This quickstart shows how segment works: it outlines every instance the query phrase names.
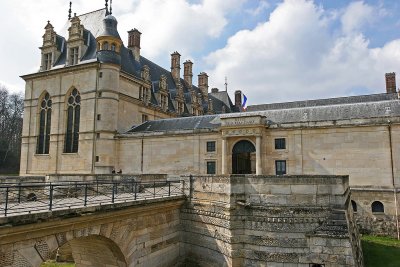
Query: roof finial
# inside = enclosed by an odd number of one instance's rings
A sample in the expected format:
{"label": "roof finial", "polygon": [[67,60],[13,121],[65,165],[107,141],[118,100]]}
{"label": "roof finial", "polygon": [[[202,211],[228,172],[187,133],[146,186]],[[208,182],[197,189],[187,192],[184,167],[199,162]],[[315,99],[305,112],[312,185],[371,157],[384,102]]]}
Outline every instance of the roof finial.
{"label": "roof finial", "polygon": [[225,90],[227,93],[227,89],[228,83],[227,82],[227,78],[225,75]]}
{"label": "roof finial", "polygon": [[112,0],[110,0],[110,12],[109,12],[111,16],[112,14]]}
{"label": "roof finial", "polygon": [[68,19],[70,20],[71,19],[72,7],[72,1],[70,1],[69,6],[69,10]]}
{"label": "roof finial", "polygon": [[106,16],[109,15],[108,6],[108,0],[105,0],[105,6],[106,12]]}

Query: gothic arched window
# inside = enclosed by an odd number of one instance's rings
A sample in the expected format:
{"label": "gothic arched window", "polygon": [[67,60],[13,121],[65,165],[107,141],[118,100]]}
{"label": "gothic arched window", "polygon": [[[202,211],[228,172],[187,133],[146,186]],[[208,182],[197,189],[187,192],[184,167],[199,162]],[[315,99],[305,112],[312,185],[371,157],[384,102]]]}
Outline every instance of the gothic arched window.
{"label": "gothic arched window", "polygon": [[39,124],[39,133],[37,143],[37,149],[36,153],[39,154],[49,154],[50,139],[51,119],[51,113],[52,101],[50,98],[49,92],[48,94],[47,92],[40,103]]}
{"label": "gothic arched window", "polygon": [[64,153],[74,153],[78,152],[79,134],[80,110],[80,106],[81,98],[79,93],[77,89],[73,89],[68,99],[67,106],[67,121],[65,141],[65,146]]}
{"label": "gothic arched window", "polygon": [[111,44],[111,49],[112,51],[116,51],[116,44],[114,43]]}

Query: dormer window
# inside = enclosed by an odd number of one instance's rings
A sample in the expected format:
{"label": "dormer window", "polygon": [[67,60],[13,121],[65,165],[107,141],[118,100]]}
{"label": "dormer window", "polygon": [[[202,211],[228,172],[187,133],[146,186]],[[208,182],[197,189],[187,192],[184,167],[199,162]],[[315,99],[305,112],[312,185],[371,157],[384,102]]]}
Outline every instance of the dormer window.
{"label": "dormer window", "polygon": [[52,53],[47,53],[43,55],[44,59],[44,68],[42,69],[46,70],[50,70],[50,69],[52,65]]}
{"label": "dormer window", "polygon": [[111,49],[112,51],[116,51],[116,47],[115,43],[112,43],[111,45]]}
{"label": "dormer window", "polygon": [[161,95],[161,108],[165,111],[167,108],[167,98],[168,100],[167,96],[163,95]]}
{"label": "dormer window", "polygon": [[178,112],[179,114],[183,114],[184,110],[184,104],[181,102],[177,102]]}
{"label": "dormer window", "polygon": [[69,65],[74,65],[78,63],[78,57],[79,47],[72,47],[74,48],[70,48],[70,54]]}

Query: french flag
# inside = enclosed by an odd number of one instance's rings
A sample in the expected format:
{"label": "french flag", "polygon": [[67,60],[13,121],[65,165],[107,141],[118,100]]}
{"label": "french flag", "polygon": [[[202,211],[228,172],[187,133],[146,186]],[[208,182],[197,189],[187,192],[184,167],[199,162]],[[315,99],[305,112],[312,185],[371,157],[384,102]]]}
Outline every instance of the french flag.
{"label": "french flag", "polygon": [[242,95],[242,102],[241,106],[244,111],[246,111],[247,107],[247,98],[243,93]]}

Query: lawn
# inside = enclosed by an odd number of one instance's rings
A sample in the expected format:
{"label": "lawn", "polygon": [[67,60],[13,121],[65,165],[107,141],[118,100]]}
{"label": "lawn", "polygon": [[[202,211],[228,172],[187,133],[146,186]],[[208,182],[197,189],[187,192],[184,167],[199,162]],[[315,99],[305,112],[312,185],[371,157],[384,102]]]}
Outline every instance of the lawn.
{"label": "lawn", "polygon": [[364,259],[364,263],[366,267],[383,267],[381,266],[390,267],[400,267],[400,240],[385,237],[367,236],[362,236],[362,244]]}

